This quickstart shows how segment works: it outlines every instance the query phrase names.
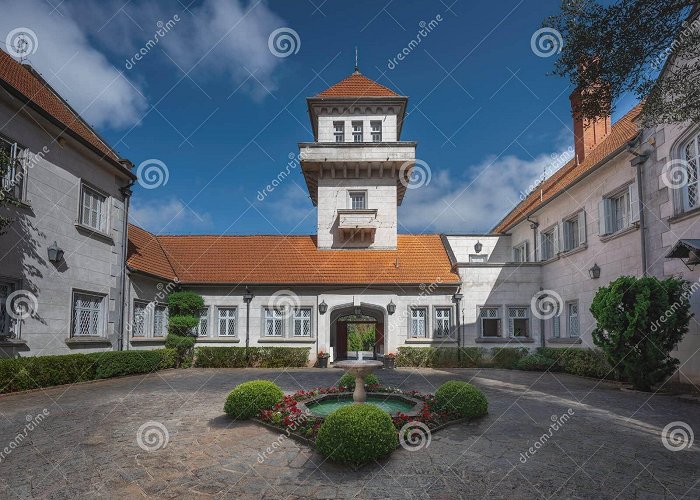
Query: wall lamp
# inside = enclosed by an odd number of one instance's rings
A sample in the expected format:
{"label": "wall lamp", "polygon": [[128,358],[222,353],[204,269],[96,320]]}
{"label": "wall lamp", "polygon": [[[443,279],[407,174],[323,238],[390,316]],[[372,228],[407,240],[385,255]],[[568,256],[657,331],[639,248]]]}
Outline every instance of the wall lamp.
{"label": "wall lamp", "polygon": [[318,307],[319,311],[320,314],[323,315],[327,312],[328,306],[325,301],[323,301],[321,302]]}
{"label": "wall lamp", "polygon": [[591,279],[598,279],[600,276],[600,272],[601,270],[599,266],[595,263],[594,263],[593,267],[589,269],[589,275]]}
{"label": "wall lamp", "polygon": [[387,311],[389,315],[393,315],[395,313],[396,309],[396,304],[393,303],[393,300],[391,300],[389,304],[387,306]]}
{"label": "wall lamp", "polygon": [[48,247],[48,257],[50,262],[54,263],[58,263],[62,261],[64,254],[64,250],[58,246],[55,240],[52,246]]}

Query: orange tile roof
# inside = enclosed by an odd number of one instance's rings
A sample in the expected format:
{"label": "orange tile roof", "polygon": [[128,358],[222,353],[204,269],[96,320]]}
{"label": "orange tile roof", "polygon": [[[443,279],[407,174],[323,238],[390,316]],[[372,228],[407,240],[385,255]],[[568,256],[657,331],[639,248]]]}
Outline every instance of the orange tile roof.
{"label": "orange tile roof", "polygon": [[26,100],[31,102],[99,151],[101,155],[115,161],[119,161],[120,157],[102,140],[90,126],[86,124],[74,110],[36,73],[13,59],[9,54],[0,49],[0,81],[22,95]]}
{"label": "orange tile roof", "polygon": [[402,97],[390,89],[366,77],[358,72],[356,72],[325,90],[317,94],[315,97]]}
{"label": "orange tile roof", "polygon": [[171,279],[175,276],[184,284],[328,284],[385,285],[433,283],[457,284],[461,280],[452,270],[450,259],[439,235],[398,235],[398,250],[318,250],[315,236],[276,236],[272,235],[240,236],[155,236],[135,226],[130,226],[128,266],[134,270]]}
{"label": "orange tile roof", "polygon": [[613,125],[610,133],[607,138],[587,154],[583,162],[577,165],[575,159],[572,160],[538,186],[522,201],[501,220],[491,232],[496,233],[505,232],[521,221],[530,214],[564,191],[580,178],[596,168],[611,154],[623,146],[637,134],[639,130],[635,122],[642,109],[642,104],[636,106]]}

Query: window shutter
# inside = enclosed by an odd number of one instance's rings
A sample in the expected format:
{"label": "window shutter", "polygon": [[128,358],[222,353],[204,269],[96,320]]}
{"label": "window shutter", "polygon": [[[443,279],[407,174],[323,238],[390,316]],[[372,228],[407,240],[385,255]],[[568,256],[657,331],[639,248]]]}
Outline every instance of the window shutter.
{"label": "window shutter", "polygon": [[526,262],[528,262],[530,261],[529,252],[529,242],[527,241],[526,240],[523,246],[524,254],[524,259],[522,259]]}
{"label": "window shutter", "polygon": [[599,202],[598,209],[599,236],[603,236],[608,234],[607,228],[609,227],[607,223],[609,212],[608,206],[607,199],[603,199]]}
{"label": "window shutter", "polygon": [[639,221],[639,203],[637,187],[637,183],[632,183],[629,187],[629,195],[628,197],[630,205],[630,211],[629,209],[630,217],[630,225],[634,223]]}
{"label": "window shutter", "polygon": [[539,261],[542,260],[542,240],[543,240],[541,232],[540,233],[539,228],[536,233],[536,244],[538,241],[539,245],[538,243],[536,247],[535,261]]}
{"label": "window shutter", "polygon": [[582,210],[578,215],[578,221],[579,241],[579,245],[582,245],[586,243],[586,221],[585,210]]}
{"label": "window shutter", "polygon": [[553,233],[553,251],[554,255],[557,255],[560,251],[560,232],[561,224],[557,224],[554,228]]}

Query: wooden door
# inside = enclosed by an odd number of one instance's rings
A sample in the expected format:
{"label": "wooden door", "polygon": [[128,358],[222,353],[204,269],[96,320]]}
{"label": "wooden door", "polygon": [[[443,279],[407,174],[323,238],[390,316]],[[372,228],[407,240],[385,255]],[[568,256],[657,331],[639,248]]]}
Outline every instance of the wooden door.
{"label": "wooden door", "polygon": [[347,322],[343,321],[336,321],[336,349],[335,358],[338,360],[343,360],[347,358]]}

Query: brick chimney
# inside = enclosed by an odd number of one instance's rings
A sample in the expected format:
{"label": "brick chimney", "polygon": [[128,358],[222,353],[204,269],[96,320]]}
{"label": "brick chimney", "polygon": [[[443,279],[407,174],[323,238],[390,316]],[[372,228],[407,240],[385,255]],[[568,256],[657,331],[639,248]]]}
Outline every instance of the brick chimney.
{"label": "brick chimney", "polygon": [[583,162],[588,153],[594,149],[599,144],[608,136],[611,130],[611,117],[609,111],[607,115],[592,119],[584,118],[578,112],[582,96],[586,92],[580,89],[576,89],[570,96],[570,100],[572,109],[576,159],[577,163]]}

